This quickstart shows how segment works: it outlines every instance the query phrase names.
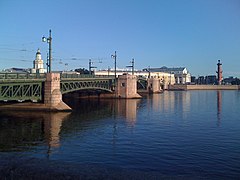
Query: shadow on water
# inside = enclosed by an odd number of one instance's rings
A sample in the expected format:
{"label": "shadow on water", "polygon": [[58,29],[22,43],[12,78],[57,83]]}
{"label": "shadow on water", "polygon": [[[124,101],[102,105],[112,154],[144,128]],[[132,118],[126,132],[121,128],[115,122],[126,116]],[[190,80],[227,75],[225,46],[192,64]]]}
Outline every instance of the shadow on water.
{"label": "shadow on water", "polygon": [[104,126],[106,120],[113,120],[119,117],[123,117],[129,126],[133,126],[136,122],[138,105],[140,100],[116,100],[108,99],[104,100],[94,99],[85,99],[67,98],[66,102],[73,108],[73,112],[47,112],[9,111],[0,112],[0,152],[19,152],[30,151],[40,145],[47,146],[47,157],[51,154],[52,150],[61,146],[61,134],[67,134],[68,137],[74,136],[76,131],[83,132],[86,130],[100,126]]}
{"label": "shadow on water", "polygon": [[60,147],[60,138],[59,136],[62,124],[62,122],[71,114],[64,112],[58,113],[28,112],[24,111],[24,112],[19,111],[15,112],[11,111],[0,112],[1,121],[0,119],[0,152],[24,151],[28,150],[40,144],[45,143],[49,148],[49,152],[52,147]]}

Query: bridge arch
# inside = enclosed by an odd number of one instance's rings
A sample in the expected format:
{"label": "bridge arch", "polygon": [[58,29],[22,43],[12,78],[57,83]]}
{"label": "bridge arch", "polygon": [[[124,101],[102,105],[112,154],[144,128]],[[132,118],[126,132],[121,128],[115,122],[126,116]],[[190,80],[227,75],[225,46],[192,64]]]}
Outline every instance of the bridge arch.
{"label": "bridge arch", "polygon": [[137,89],[147,89],[148,82],[146,78],[142,77],[138,77],[137,84]]}
{"label": "bridge arch", "polygon": [[103,80],[103,79],[101,80],[94,80],[74,81],[61,81],[60,85],[61,93],[64,94],[76,91],[83,90],[100,90],[110,92],[112,93],[112,80],[107,79]]}

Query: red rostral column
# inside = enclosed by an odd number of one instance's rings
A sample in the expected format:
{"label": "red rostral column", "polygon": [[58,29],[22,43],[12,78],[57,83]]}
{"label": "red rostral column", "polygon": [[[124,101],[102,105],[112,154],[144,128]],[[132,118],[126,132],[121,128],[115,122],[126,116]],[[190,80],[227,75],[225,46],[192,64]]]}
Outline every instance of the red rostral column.
{"label": "red rostral column", "polygon": [[222,83],[222,71],[223,73],[222,68],[222,63],[221,65],[220,60],[218,60],[217,67],[217,71],[216,71],[218,78],[218,85],[221,85]]}

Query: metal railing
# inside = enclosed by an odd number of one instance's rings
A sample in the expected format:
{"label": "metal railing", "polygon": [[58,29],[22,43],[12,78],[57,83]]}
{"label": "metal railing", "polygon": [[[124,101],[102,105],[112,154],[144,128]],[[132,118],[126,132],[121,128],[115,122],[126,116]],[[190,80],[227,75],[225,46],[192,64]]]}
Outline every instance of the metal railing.
{"label": "metal railing", "polygon": [[[44,79],[46,78],[46,74],[44,73],[33,73],[35,74],[29,73],[0,73],[0,80],[7,79]],[[98,75],[82,74],[74,74],[60,73],[60,77],[66,79],[77,78],[81,79],[82,78],[107,78],[114,79],[114,76],[104,75]]]}
{"label": "metal railing", "polygon": [[60,76],[62,80],[62,78],[67,79],[72,79],[70,78],[74,79],[78,79],[79,77],[79,79],[84,78],[105,78],[114,79],[114,76],[104,75],[98,75],[82,74],[73,74],[61,73]]}
{"label": "metal railing", "polygon": [[42,73],[43,74],[35,73],[37,74],[23,73],[0,73],[0,80],[8,80],[19,79],[17,80],[22,79],[20,80],[25,79],[44,79],[46,78],[46,74]]}

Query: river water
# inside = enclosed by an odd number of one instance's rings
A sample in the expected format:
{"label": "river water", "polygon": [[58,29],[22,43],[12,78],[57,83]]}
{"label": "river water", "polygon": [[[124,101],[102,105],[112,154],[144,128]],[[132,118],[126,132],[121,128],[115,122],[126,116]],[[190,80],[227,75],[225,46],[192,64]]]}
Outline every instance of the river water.
{"label": "river water", "polygon": [[167,91],[163,93],[146,96],[141,99],[120,100],[104,99],[81,99],[74,97],[63,98],[65,102],[74,109],[70,114],[65,112],[57,113],[25,112],[0,112],[0,158],[7,157],[26,159],[36,159],[43,160],[47,158],[47,162],[55,161],[63,163],[78,165],[92,164],[101,167],[131,170],[136,172],[155,173],[172,177],[193,177],[233,179],[240,177],[240,91]]}

